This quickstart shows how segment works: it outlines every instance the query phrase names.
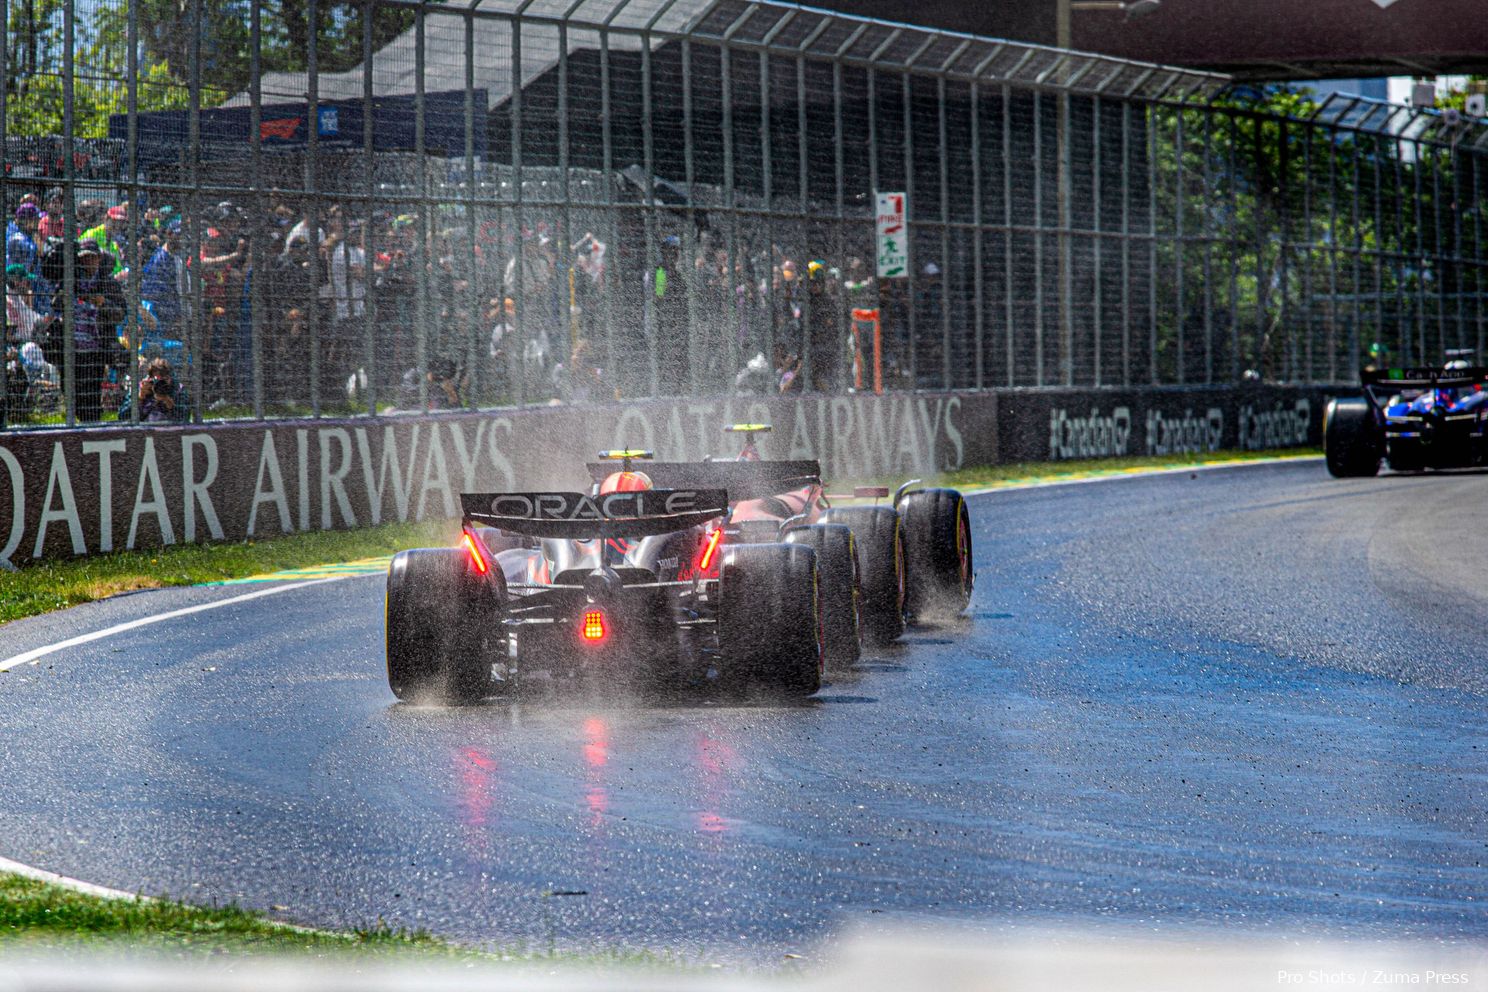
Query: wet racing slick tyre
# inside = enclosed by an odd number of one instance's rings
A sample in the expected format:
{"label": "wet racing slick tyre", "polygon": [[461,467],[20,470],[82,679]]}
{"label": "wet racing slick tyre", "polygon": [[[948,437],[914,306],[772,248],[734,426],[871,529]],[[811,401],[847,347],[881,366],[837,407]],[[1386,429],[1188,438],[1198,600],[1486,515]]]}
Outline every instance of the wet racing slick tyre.
{"label": "wet racing slick tyre", "polygon": [[900,514],[894,508],[883,506],[831,508],[822,514],[821,522],[846,524],[853,530],[858,556],[860,591],[860,621],[865,638],[872,643],[883,646],[903,635],[907,588],[907,575],[903,533]]}
{"label": "wet racing slick tyre", "polygon": [[823,652],[816,551],[805,544],[771,544],[767,545],[738,545],[727,549],[721,568],[719,624],[720,654],[719,678],[723,687],[733,692],[801,698],[820,690]]}
{"label": "wet racing slick tyre", "polygon": [[497,629],[502,592],[499,574],[488,584],[487,577],[474,574],[469,556],[462,548],[412,549],[398,553],[389,566],[385,603],[386,661],[389,686],[400,700],[422,704],[469,704],[495,692],[499,685],[490,677],[495,645],[487,642],[491,631]]}
{"label": "wet racing slick tyre", "polygon": [[1365,398],[1336,398],[1327,405],[1324,417],[1324,439],[1325,459],[1328,470],[1335,478],[1377,476],[1380,467],[1382,448],[1380,433],[1373,409]]}
{"label": "wet racing slick tyre", "polygon": [[908,577],[906,612],[912,620],[955,617],[968,607],[973,590],[974,574],[969,513],[965,499],[956,489],[934,488],[914,491],[903,496],[897,506],[902,520]]}
{"label": "wet racing slick tyre", "polygon": [[826,667],[828,671],[844,671],[858,660],[862,648],[859,615],[859,585],[856,548],[851,528],[841,524],[821,524],[791,529],[784,538],[786,543],[813,547],[816,552]]}

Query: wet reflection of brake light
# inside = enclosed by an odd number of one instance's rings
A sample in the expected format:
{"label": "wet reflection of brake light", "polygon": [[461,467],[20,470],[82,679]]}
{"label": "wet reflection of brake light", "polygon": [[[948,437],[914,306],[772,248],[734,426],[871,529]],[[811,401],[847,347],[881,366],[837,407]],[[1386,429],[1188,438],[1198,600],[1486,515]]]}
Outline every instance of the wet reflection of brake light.
{"label": "wet reflection of brake light", "polygon": [[604,777],[604,770],[609,758],[609,739],[607,723],[602,718],[592,717],[585,721],[583,729],[586,740],[583,750],[587,781],[584,796],[590,815],[590,826],[596,828],[600,827],[609,808],[609,799]]}

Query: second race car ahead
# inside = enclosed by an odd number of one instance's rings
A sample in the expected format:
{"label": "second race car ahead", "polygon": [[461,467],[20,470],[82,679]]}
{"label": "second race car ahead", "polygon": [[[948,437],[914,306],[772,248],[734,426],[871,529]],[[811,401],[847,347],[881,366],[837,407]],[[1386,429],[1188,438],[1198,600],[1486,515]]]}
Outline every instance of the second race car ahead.
{"label": "second race car ahead", "polygon": [[401,551],[389,567],[385,607],[387,676],[397,697],[412,702],[470,702],[502,692],[528,677],[579,678],[657,689],[687,685],[713,686],[726,692],[803,698],[819,690],[823,672],[823,638],[817,551],[808,545],[778,541],[745,544],[725,543],[724,527],[732,508],[724,488],[657,487],[632,462],[650,457],[649,451],[602,452],[607,473],[591,493],[549,492],[463,494],[464,521],[460,547]]}
{"label": "second race car ahead", "polygon": [[1470,366],[1456,358],[1441,369],[1395,369],[1363,372],[1363,397],[1338,398],[1329,403],[1324,416],[1324,444],[1327,467],[1334,477],[1377,475],[1383,459],[1395,472],[1488,465],[1488,368]]}
{"label": "second race car ahead", "polygon": [[[821,582],[820,598],[828,669],[846,667],[858,658],[862,639],[879,645],[891,642],[903,634],[906,623],[957,615],[969,605],[974,577],[969,511],[963,495],[952,488],[916,488],[920,480],[905,482],[891,498],[888,487],[859,487],[850,494],[834,496],[826,493],[816,460],[762,460],[754,437],[771,429],[767,424],[735,424],[724,431],[745,436],[744,447],[736,459],[651,464],[646,467],[658,485],[683,488],[723,488],[729,493],[730,513],[723,528],[725,544],[779,542],[809,547],[815,550]],[[873,499],[872,505],[834,505],[833,501]],[[602,478],[605,465],[590,464],[591,475]]]}

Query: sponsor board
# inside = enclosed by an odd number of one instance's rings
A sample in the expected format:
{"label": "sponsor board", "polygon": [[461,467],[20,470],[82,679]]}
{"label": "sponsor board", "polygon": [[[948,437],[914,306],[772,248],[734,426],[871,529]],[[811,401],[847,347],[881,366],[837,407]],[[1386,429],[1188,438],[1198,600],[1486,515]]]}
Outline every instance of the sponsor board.
{"label": "sponsor board", "polygon": [[819,459],[828,478],[905,477],[997,461],[996,395],[923,394],[658,402],[580,407],[547,407],[462,414],[182,427],[130,427],[0,433],[0,558],[15,563],[192,542],[244,540],[317,530],[360,528],[395,521],[458,518],[461,493],[588,489],[587,463],[599,449],[637,447],[655,450],[658,459],[678,461],[737,455],[738,441],[721,428],[745,420],[775,425],[759,444],[767,459]]}
{"label": "sponsor board", "polygon": [[581,407],[542,407],[459,414],[201,426],[128,427],[0,433],[0,558],[15,564],[187,542],[236,541],[318,530],[349,529],[396,521],[458,518],[461,493],[588,491],[587,463],[602,449],[650,448],[662,462],[733,457],[740,443],[722,427],[744,421],[774,425],[758,442],[766,459],[817,459],[827,480],[903,479],[987,464],[1321,444],[1321,388],[1211,387],[1114,390],[1006,390],[981,393],[657,401]]}
{"label": "sponsor board", "polygon": [[1316,387],[1236,387],[1058,390],[1013,390],[1001,392],[998,410],[999,453],[1003,462],[1021,462],[1206,453],[1223,449],[1266,450],[1321,443],[1321,412],[1325,405],[1324,390]]}

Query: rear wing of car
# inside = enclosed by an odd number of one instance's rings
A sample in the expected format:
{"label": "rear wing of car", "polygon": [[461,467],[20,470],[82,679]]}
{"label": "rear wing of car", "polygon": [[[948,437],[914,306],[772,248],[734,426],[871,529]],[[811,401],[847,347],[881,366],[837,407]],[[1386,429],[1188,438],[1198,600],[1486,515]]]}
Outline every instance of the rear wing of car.
{"label": "rear wing of car", "polygon": [[1366,389],[1377,386],[1410,389],[1461,388],[1488,383],[1488,367],[1472,367],[1452,369],[1429,368],[1396,368],[1364,371],[1361,375],[1363,385]]}
{"label": "rear wing of car", "polygon": [[489,526],[528,537],[581,540],[605,537],[635,538],[670,533],[702,525],[728,513],[728,493],[725,489],[671,488],[595,495],[567,492],[493,493],[461,494],[465,525]]}
{"label": "rear wing of car", "polygon": [[[811,485],[821,485],[821,469],[817,460],[797,460],[769,461],[678,462],[649,462],[643,468],[656,486],[672,489],[724,489],[734,501],[748,500],[790,492]],[[612,464],[589,463],[588,468],[596,483],[602,480],[615,469]]]}

